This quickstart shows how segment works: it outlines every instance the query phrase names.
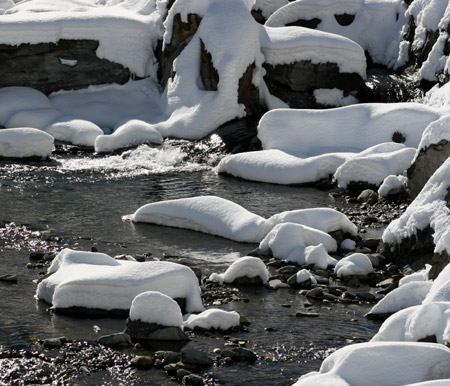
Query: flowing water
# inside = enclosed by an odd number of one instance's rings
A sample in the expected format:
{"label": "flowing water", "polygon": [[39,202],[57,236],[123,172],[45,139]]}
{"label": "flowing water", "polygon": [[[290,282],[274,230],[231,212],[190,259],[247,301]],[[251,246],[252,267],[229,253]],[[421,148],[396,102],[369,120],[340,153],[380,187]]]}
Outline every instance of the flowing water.
{"label": "flowing water", "polygon": [[[51,161],[38,163],[0,162],[0,225],[5,224],[0,230],[0,275],[17,274],[18,284],[0,283],[0,347],[24,347],[37,338],[66,336],[71,339],[95,339],[102,335],[122,331],[126,321],[119,319],[79,319],[51,314],[46,310],[48,306],[33,299],[37,280],[46,269],[28,269],[29,253],[41,247],[56,248],[63,246],[88,250],[94,247],[107,254],[146,254],[160,258],[171,256],[185,257],[200,265],[204,275],[222,271],[232,262],[257,246],[185,230],[144,224],[135,225],[121,219],[123,215],[130,214],[144,204],[157,201],[203,195],[215,195],[234,201],[250,211],[266,217],[285,210],[335,205],[334,199],[326,192],[312,188],[284,186],[250,182],[217,175],[211,167],[188,162],[178,148],[168,143],[159,149],[143,146],[119,155],[96,157],[86,153],[56,154]],[[240,331],[232,334],[248,341],[247,346],[261,356],[255,364],[213,368],[209,370],[220,382],[232,385],[270,385],[289,377],[297,378],[304,373],[318,369],[323,358],[336,349],[354,341],[368,340],[377,330],[380,324],[363,318],[370,306],[316,303],[312,308],[321,315],[315,318],[298,318],[295,311],[304,309],[306,299],[293,290],[242,289],[241,293],[249,302],[230,302],[221,308],[238,311],[250,320],[249,332]],[[223,347],[224,341],[222,334],[198,334],[188,345],[209,352],[215,347]],[[161,370],[137,371],[138,384],[171,384]],[[105,372],[78,378],[77,384],[118,384],[113,374]],[[45,242],[38,233],[52,237]]]}

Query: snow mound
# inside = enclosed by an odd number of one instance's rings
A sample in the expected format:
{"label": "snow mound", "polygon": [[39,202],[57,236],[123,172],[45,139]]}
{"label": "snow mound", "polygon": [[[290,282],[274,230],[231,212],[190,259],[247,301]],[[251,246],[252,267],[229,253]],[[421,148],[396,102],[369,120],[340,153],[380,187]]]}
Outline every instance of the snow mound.
{"label": "snow mound", "polygon": [[101,135],[96,138],[95,143],[95,151],[99,153],[106,152],[110,152],[122,148],[148,143],[161,144],[163,140],[159,132],[154,129],[153,126],[143,121],[137,120],[130,120],[117,128],[112,135]]}
{"label": "snow mound", "polygon": [[50,157],[52,153],[54,138],[48,134],[33,128],[15,128],[13,129],[4,129],[0,130],[0,157],[11,158],[20,158],[39,157],[44,159]]}
{"label": "snow mound", "polygon": [[373,272],[373,267],[371,262],[367,255],[360,253],[355,253],[346,257],[345,257],[338,261],[335,267],[335,272],[337,276],[341,278],[346,276],[359,275],[367,275]]}
{"label": "snow mound", "polygon": [[318,372],[309,373],[301,377],[294,385],[299,386],[316,386],[331,385],[335,386],[370,385],[401,386],[430,380],[450,378],[450,370],[447,364],[450,359],[450,349],[440,344],[404,342],[370,342],[350,345],[342,348],[332,354],[324,360]]}
{"label": "snow mound", "polygon": [[64,249],[56,257],[47,271],[52,274],[39,283],[36,293],[37,298],[41,299],[52,305],[53,309],[64,309],[72,307],[81,307],[105,310],[129,310],[133,300],[139,294],[149,291],[158,291],[172,298],[186,298],[186,312],[199,312],[203,310],[197,278],[190,268],[174,263],[157,261],[140,263],[131,261],[121,261],[115,260],[107,255],[99,253],[74,251],[69,249]]}
{"label": "snow mound", "polygon": [[315,269],[325,269],[329,266],[336,266],[337,260],[329,255],[326,250],[322,243],[318,245],[316,246],[309,246],[305,248],[305,264],[314,266]]}
{"label": "snow mound", "polygon": [[397,175],[388,175],[383,181],[378,190],[378,194],[382,197],[386,197],[391,194],[396,194],[394,193],[405,191],[408,181],[407,177],[401,175],[395,176]]}
{"label": "snow mound", "polygon": [[291,223],[283,223],[275,226],[260,243],[259,247],[262,253],[271,253],[274,257],[282,259],[302,265],[306,263],[305,256],[305,249],[307,246],[323,244],[326,251],[335,251],[337,248],[337,243],[331,236],[324,232],[307,226]]}
{"label": "snow mound", "polygon": [[399,286],[402,286],[408,283],[415,281],[425,281],[429,280],[429,273],[432,266],[429,264],[425,264],[425,268],[419,271],[404,277],[399,280]]}
{"label": "snow mound", "polygon": [[22,110],[15,113],[9,118],[5,124],[5,127],[9,128],[30,127],[43,130],[52,123],[57,120],[62,118],[62,114],[53,108],[34,108],[36,109]]}
{"label": "snow mound", "polygon": [[199,314],[189,314],[185,315],[183,323],[184,327],[192,330],[196,328],[208,329],[228,330],[232,328],[240,325],[240,315],[235,311],[226,311],[218,309],[208,309]]}
{"label": "snow mound", "polygon": [[48,98],[42,92],[26,87],[5,87],[0,89],[0,125],[5,126],[10,118],[15,114],[25,110],[36,109],[50,109],[52,106]]}
{"label": "snow mound", "polygon": [[444,251],[450,252],[450,209],[448,208],[446,198],[450,184],[450,159],[447,160],[431,177],[417,197],[408,207],[403,215],[399,218],[390,223],[384,232],[382,238],[383,242],[393,246],[401,243],[403,239],[411,237],[416,234],[418,230],[422,230],[429,226],[434,230],[433,238],[435,246],[434,253],[440,253]]}
{"label": "snow mound", "polygon": [[[385,104],[369,103],[324,110],[314,110],[278,109],[267,112],[261,119],[258,126],[258,137],[261,141],[264,149],[278,149],[290,154],[302,157],[338,152],[360,152],[373,146],[388,142],[392,142],[394,133],[398,132],[405,137],[404,146],[417,148],[424,130],[431,122],[440,118],[440,113],[435,108],[416,103],[405,103]],[[333,121],[333,125],[328,124]]]}
{"label": "snow mound", "polygon": [[247,256],[239,259],[232,263],[228,269],[222,274],[213,273],[209,279],[220,283],[231,283],[237,279],[242,277],[255,278],[259,277],[264,284],[269,280],[269,274],[267,269],[265,265],[262,260],[256,257]]}
{"label": "snow mound", "polygon": [[148,323],[155,323],[164,326],[176,326],[183,329],[183,322],[181,310],[177,302],[170,297],[159,292],[153,291],[148,291],[140,294],[133,299],[130,309],[130,319],[134,321],[140,320],[140,321]]}
{"label": "snow mound", "polygon": [[311,283],[312,284],[317,284],[317,281],[315,277],[306,269],[301,269],[303,270],[298,271],[296,275],[296,282],[298,283],[302,283],[309,280]]}
{"label": "snow mound", "polygon": [[404,284],[390,292],[371,309],[370,314],[387,314],[396,312],[403,309],[421,304],[431,289],[432,282],[424,281],[415,281]]}
{"label": "snow mound", "polygon": [[94,147],[95,141],[98,136],[103,134],[102,129],[93,123],[88,121],[77,119],[63,118],[63,119],[48,126],[43,130],[51,135],[57,140],[71,143],[71,144],[89,147]]}
{"label": "snow mound", "polygon": [[346,106],[354,104],[359,103],[359,100],[355,97],[351,95],[344,96],[344,91],[336,88],[331,89],[315,89],[313,93],[317,104],[321,104],[325,106],[338,107]]}
{"label": "snow mound", "polygon": [[[216,196],[201,196],[146,204],[133,214],[125,217],[135,222],[144,222],[189,229],[228,238],[236,241],[251,242],[259,242],[278,224],[287,222],[303,224],[309,228],[311,227],[328,232],[340,229],[355,235],[357,230],[355,225],[351,223],[345,215],[332,209],[324,208],[298,210],[283,212],[275,215],[266,220],[262,217],[252,213],[235,203]],[[327,234],[327,240],[325,244],[330,246]],[[328,250],[336,250],[332,248]]]}
{"label": "snow mound", "polygon": [[333,178],[337,181],[337,187],[346,188],[349,183],[363,181],[376,186],[381,185],[385,178],[393,174],[402,174],[410,165],[416,153],[416,148],[404,148],[394,151],[361,156],[361,155],[356,156],[344,162],[336,171]]}

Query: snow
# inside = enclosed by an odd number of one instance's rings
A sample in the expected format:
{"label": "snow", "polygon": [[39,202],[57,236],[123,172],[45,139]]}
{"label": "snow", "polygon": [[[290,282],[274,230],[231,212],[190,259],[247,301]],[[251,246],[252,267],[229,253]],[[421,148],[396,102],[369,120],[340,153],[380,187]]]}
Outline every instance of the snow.
{"label": "snow", "polygon": [[33,109],[28,109],[19,111],[13,114],[6,122],[4,126],[8,128],[27,127],[31,127],[43,130],[50,125],[56,121],[62,119],[62,114],[54,108],[35,108]]}
{"label": "snow", "polygon": [[289,0],[256,0],[254,5],[253,6],[253,10],[260,10],[264,18],[269,18],[271,14],[275,12],[276,10],[289,3]]}
{"label": "snow", "polygon": [[448,193],[448,188],[450,184],[450,158],[434,173],[416,198],[408,207],[401,217],[391,222],[384,232],[382,238],[384,243],[395,245],[399,245],[403,239],[411,237],[417,234],[417,231],[423,230],[429,225],[434,231],[433,238],[435,246],[434,253],[440,253],[444,251],[450,252],[450,211],[445,198]]}
{"label": "snow", "polygon": [[45,128],[44,131],[53,136],[57,140],[77,145],[89,147],[94,147],[97,136],[103,135],[103,130],[92,122],[78,119],[72,119],[69,117],[62,117],[61,119],[53,123]]}
{"label": "snow", "polygon": [[373,267],[371,262],[369,258],[365,254],[361,253],[354,253],[345,257],[338,261],[334,269],[336,274],[340,278],[355,275],[367,275],[373,272]]}
{"label": "snow", "polygon": [[317,232],[330,232],[341,229],[352,234],[356,234],[357,229],[355,225],[351,223],[345,215],[333,209],[323,208],[296,210],[278,213],[267,219],[252,213],[234,202],[215,196],[200,196],[194,197],[150,203],[141,207],[133,214],[125,217],[135,222],[145,222],[162,225],[189,229],[219,236],[237,241],[248,242],[260,242],[277,224],[288,223],[304,224],[309,230],[310,227],[317,228]]}
{"label": "snow", "polygon": [[296,282],[298,283],[302,283],[309,280],[312,284],[317,284],[317,281],[315,277],[306,269],[301,269],[303,270],[298,271],[296,275]]}
{"label": "snow", "polygon": [[424,99],[424,103],[429,106],[437,108],[444,107],[450,107],[450,83],[447,83],[441,86],[437,84],[426,93]]}
{"label": "snow", "polygon": [[272,28],[267,21],[265,28],[261,28],[261,49],[265,58],[265,62],[272,65],[283,64],[289,64],[297,61],[308,60],[315,64],[331,62],[338,65],[340,72],[345,73],[356,73],[365,79],[366,73],[366,61],[363,49],[357,44],[351,40],[344,37],[329,33],[310,29],[294,27]]}
{"label": "snow", "polygon": [[424,300],[424,303],[429,303],[439,301],[446,302],[450,302],[450,267],[448,264],[439,274],[435,280],[431,289],[427,296]]}
{"label": "snow", "polygon": [[[312,110],[278,109],[267,112],[261,119],[258,126],[258,137],[262,143],[263,149],[278,149],[287,153],[303,157],[335,152],[360,152],[373,146],[392,141],[392,137],[395,132],[400,132],[406,139],[403,145],[417,148],[424,130],[429,123],[441,117],[437,109],[417,103],[397,103],[393,104],[369,103],[324,110]],[[328,124],[333,121],[333,125]]]}
{"label": "snow", "polygon": [[145,143],[161,144],[163,140],[160,134],[149,124],[143,121],[137,120],[130,120],[121,125],[110,135],[99,135],[95,140],[95,150],[97,153],[110,152],[118,149]]}
{"label": "snow", "polygon": [[344,96],[344,92],[336,88],[331,89],[316,89],[313,93],[317,103],[325,106],[338,107],[350,105],[354,104],[359,103],[358,99],[352,95]]}
{"label": "snow", "polygon": [[307,226],[291,223],[283,223],[275,226],[260,243],[259,247],[262,253],[266,254],[271,253],[274,257],[301,265],[306,263],[305,256],[305,249],[307,246],[323,244],[326,251],[336,251],[337,247],[337,243],[331,236],[324,232]]}
{"label": "snow", "polygon": [[408,181],[407,177],[402,175],[388,175],[383,181],[378,190],[378,194],[382,197],[386,197],[391,194],[395,194],[402,191],[407,187]]}
{"label": "snow", "polygon": [[38,1],[23,1],[6,11],[2,18],[0,26],[0,43],[10,45],[48,43],[55,43],[61,39],[70,39],[77,40],[86,39],[99,41],[99,46],[96,53],[100,59],[106,59],[129,68],[131,72],[141,77],[150,75],[156,77],[155,59],[153,50],[156,46],[158,37],[162,34],[162,18],[165,11],[153,0],[122,0],[111,2],[100,2],[92,0],[79,1],[71,0],[40,0]]}
{"label": "snow", "polygon": [[426,149],[433,144],[437,144],[444,140],[450,142],[450,132],[448,128],[450,124],[450,115],[446,115],[441,118],[429,124],[425,129],[418,147],[418,153],[422,150]]}
{"label": "snow", "polygon": [[399,286],[403,286],[405,284],[415,281],[426,281],[430,278],[428,278],[429,272],[432,266],[429,264],[425,264],[425,268],[419,271],[409,275],[405,276],[399,280]]}
{"label": "snow", "polygon": [[394,313],[403,309],[421,304],[430,290],[433,283],[428,281],[413,281],[411,282],[405,283],[397,288],[390,292],[371,309],[370,314],[379,314]]}
{"label": "snow", "polygon": [[43,300],[52,305],[54,309],[74,307],[82,307],[107,310],[129,310],[133,300],[137,295],[147,291],[158,291],[172,298],[186,298],[186,312],[199,312],[203,310],[197,278],[190,268],[175,263],[156,261],[148,262],[118,261],[105,254],[64,249],[56,256],[48,270],[52,274],[39,283],[36,293],[36,297]]}
{"label": "snow", "polygon": [[386,177],[393,174],[401,174],[409,167],[416,153],[416,148],[407,148],[403,146],[400,150],[393,151],[375,154],[370,154],[358,155],[346,161],[338,167],[334,175],[334,179],[336,180],[338,187],[346,188],[350,182],[354,182],[363,181],[379,187]]}
{"label": "snow", "polygon": [[199,314],[189,314],[185,315],[183,323],[184,327],[192,330],[196,328],[200,328],[209,330],[211,329],[228,330],[232,328],[240,325],[240,315],[235,311],[226,311],[219,309],[213,309],[215,308],[206,310]]}
{"label": "snow", "polygon": [[[279,27],[301,20],[311,20],[315,18],[321,20],[316,29],[342,36],[352,40],[369,53],[374,62],[387,65],[393,65],[397,56],[401,39],[401,30],[406,21],[405,15],[405,7],[400,1],[394,0],[381,1],[377,0],[319,0],[303,0],[290,3],[276,11],[266,22],[266,26]],[[354,20],[349,26],[343,26],[338,23],[334,15],[345,14],[356,15]]]}
{"label": "snow", "polygon": [[450,349],[440,344],[407,342],[370,342],[350,345],[342,348],[332,354],[324,360],[318,372],[309,373],[301,377],[294,385],[299,386],[316,386],[331,385],[335,386],[368,385],[398,386],[438,379],[450,378],[450,371],[448,364],[450,357]]}
{"label": "snow", "polygon": [[53,137],[37,129],[23,127],[25,128],[4,129],[0,130],[0,157],[13,158],[18,158],[39,157],[44,159],[51,156],[54,139]]}
{"label": "snow", "polygon": [[316,269],[325,269],[329,266],[336,266],[337,260],[329,255],[326,250],[323,244],[312,246],[307,246],[304,251],[305,257],[305,265],[312,265]]}
{"label": "snow", "polygon": [[246,256],[234,261],[223,274],[214,273],[210,276],[210,280],[215,281],[221,283],[231,283],[237,279],[243,277],[254,278],[259,277],[264,284],[269,280],[269,274],[267,269],[265,265],[262,260],[256,257]]}
{"label": "snow", "polygon": [[340,245],[342,249],[352,251],[350,250],[355,250],[356,246],[356,242],[354,240],[348,239],[346,239],[342,241],[341,245]]}
{"label": "snow", "polygon": [[133,300],[131,304],[129,318],[133,321],[139,320],[148,323],[155,323],[164,326],[175,326],[183,329],[183,322],[181,310],[177,302],[170,297],[157,291],[146,291],[136,296]]}

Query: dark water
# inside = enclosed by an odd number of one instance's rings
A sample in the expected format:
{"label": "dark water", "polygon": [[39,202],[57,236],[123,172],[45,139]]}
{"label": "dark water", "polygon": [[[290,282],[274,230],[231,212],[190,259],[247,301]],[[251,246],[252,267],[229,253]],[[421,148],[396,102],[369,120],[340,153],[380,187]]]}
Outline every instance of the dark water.
{"label": "dark water", "polygon": [[[57,156],[53,161],[44,163],[0,163],[0,221],[13,224],[8,235],[4,232],[0,242],[0,275],[17,274],[18,284],[0,283],[1,312],[0,317],[0,346],[11,347],[25,346],[37,338],[66,336],[71,339],[93,339],[106,334],[121,331],[126,321],[118,319],[78,319],[50,314],[46,310],[47,306],[34,299],[35,281],[46,269],[28,269],[29,252],[43,245],[51,246],[51,242],[45,243],[33,232],[38,230],[61,240],[57,245],[89,250],[93,247],[110,255],[151,253],[153,257],[182,256],[197,262],[205,274],[223,271],[232,261],[253,249],[256,245],[235,242],[191,231],[143,224],[134,225],[120,218],[149,202],[202,195],[216,195],[233,201],[253,212],[266,217],[285,210],[335,205],[328,193],[311,188],[290,187],[244,181],[216,175],[211,168],[187,163],[177,150],[169,147],[162,151],[143,147],[125,156],[94,158],[85,154]],[[247,347],[252,349],[261,357],[255,364],[213,368],[209,370],[220,381],[232,385],[270,385],[289,377],[297,378],[304,373],[318,369],[323,358],[336,349],[353,341],[370,339],[378,328],[378,324],[363,317],[370,307],[363,305],[315,304],[312,309],[321,315],[317,318],[300,318],[295,316],[296,311],[301,310],[306,299],[293,290],[243,289],[240,293],[249,299],[248,303],[232,302],[221,307],[228,310],[236,310],[250,320],[249,332],[238,332],[232,335],[248,340]],[[223,348],[225,342],[221,334],[209,336],[199,334],[189,345],[209,352],[216,347]],[[78,378],[77,384],[116,384],[112,374],[104,372]],[[159,371],[137,372],[141,384],[171,384]],[[28,237],[14,237],[15,231]],[[282,306],[290,303],[290,308]]]}

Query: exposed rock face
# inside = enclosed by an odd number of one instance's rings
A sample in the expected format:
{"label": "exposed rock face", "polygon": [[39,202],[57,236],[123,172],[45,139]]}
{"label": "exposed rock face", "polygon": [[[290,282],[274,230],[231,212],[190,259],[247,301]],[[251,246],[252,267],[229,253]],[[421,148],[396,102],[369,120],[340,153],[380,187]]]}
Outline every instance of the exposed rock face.
{"label": "exposed rock face", "polygon": [[450,257],[447,251],[444,251],[440,254],[435,254],[432,259],[432,267],[429,273],[429,279],[433,279],[432,280],[436,279],[440,272],[445,268],[448,263],[450,263]]}
{"label": "exposed rock face", "polygon": [[15,86],[24,86],[34,88],[46,94],[63,89],[81,89],[86,88],[90,85],[96,85],[108,83],[125,84],[130,78],[130,71],[119,64],[111,62],[105,59],[99,59],[95,54],[100,42],[93,40],[61,40],[57,43],[23,44],[15,46],[0,44],[0,87]]}
{"label": "exposed rock face", "polygon": [[154,323],[149,323],[143,322],[139,320],[135,320],[127,319],[127,321],[125,333],[134,339],[153,340],[179,341],[188,340],[185,334],[180,327],[174,326],[164,326]]}
{"label": "exposed rock face", "polygon": [[173,66],[173,62],[189,43],[196,32],[201,21],[200,16],[193,14],[189,14],[187,18],[188,20],[186,23],[182,22],[180,14],[174,15],[172,37],[171,42],[162,49],[162,40],[160,43],[160,47],[158,47],[156,54],[159,63],[158,76],[162,87],[165,87],[169,78],[174,78]]}
{"label": "exposed rock face", "polygon": [[422,149],[407,172],[409,193],[414,199],[420,192],[433,173],[450,157],[450,143],[446,140],[441,140],[439,143],[430,145],[428,148]]}
{"label": "exposed rock face", "polygon": [[331,89],[336,88],[344,91],[344,95],[354,92],[362,91],[365,85],[364,81],[360,75],[356,73],[341,73],[337,64],[333,63],[313,63],[310,61],[300,61],[287,65],[283,64],[274,66],[266,63],[264,66],[267,72],[264,78],[271,94],[279,98],[288,104],[292,108],[312,108],[323,107],[317,104],[313,93],[315,89]]}

